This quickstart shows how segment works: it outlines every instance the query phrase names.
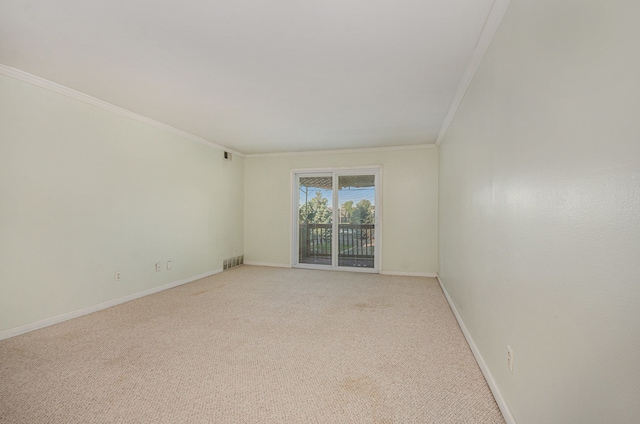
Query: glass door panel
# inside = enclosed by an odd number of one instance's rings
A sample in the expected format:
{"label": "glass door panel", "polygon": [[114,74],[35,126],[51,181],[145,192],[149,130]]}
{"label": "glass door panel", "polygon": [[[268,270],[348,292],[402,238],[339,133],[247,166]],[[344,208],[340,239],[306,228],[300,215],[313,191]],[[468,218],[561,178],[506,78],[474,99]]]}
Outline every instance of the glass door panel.
{"label": "glass door panel", "polygon": [[302,264],[325,265],[332,266],[333,214],[332,208],[333,192],[333,175],[326,176],[299,176],[298,183],[298,263]]}
{"label": "glass door panel", "polygon": [[343,267],[375,268],[375,226],[376,220],[375,205],[375,175],[338,175],[338,218],[338,231],[337,244],[338,266]]}

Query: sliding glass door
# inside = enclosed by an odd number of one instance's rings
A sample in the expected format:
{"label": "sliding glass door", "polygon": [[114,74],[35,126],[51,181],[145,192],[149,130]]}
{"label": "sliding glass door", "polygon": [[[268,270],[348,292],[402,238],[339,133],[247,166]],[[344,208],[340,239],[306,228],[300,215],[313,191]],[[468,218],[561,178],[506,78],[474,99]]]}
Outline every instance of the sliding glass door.
{"label": "sliding glass door", "polygon": [[333,183],[332,175],[319,175],[315,176],[300,176],[298,180],[299,193],[298,224],[299,255],[298,257],[299,263],[319,265],[332,265],[333,217],[332,213]]}
{"label": "sliding glass door", "polygon": [[338,265],[348,267],[375,268],[375,182],[375,175],[366,175],[338,175],[338,230],[337,240],[338,250]]}
{"label": "sliding glass door", "polygon": [[380,169],[372,168],[365,169],[342,169],[327,171],[302,171],[293,173],[294,196],[293,201],[294,224],[293,229],[293,265],[297,267],[314,268],[338,268],[376,273],[378,269],[377,241],[379,244],[379,193],[377,189]]}

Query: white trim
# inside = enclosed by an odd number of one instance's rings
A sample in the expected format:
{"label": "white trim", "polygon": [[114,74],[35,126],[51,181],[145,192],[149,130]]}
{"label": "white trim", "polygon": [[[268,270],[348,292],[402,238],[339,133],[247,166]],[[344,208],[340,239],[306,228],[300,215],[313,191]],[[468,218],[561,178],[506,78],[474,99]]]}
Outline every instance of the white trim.
{"label": "white trim", "polygon": [[313,173],[325,173],[329,174],[335,172],[340,172],[353,171],[352,174],[358,174],[359,172],[371,170],[382,170],[382,165],[378,164],[378,165],[355,166],[335,167],[313,168],[291,168],[292,175],[294,173],[302,174],[301,173],[315,174]]}
{"label": "white trim", "polygon": [[482,372],[490,388],[507,424],[517,424],[506,402],[502,396],[495,380],[482,356],[458,312],[456,307],[452,299],[449,295],[439,275],[437,275],[437,279],[444,294],[464,335]]}
{"label": "white trim", "polygon": [[495,0],[487,18],[484,26],[468,64],[444,119],[437,137],[435,145],[440,145],[472,81],[493,38],[508,7],[510,0]]}
{"label": "white trim", "polygon": [[308,151],[288,152],[266,153],[247,154],[245,156],[249,158],[270,157],[295,156],[306,155],[336,154],[359,153],[389,151],[396,151],[413,150],[435,148],[438,146],[434,144],[423,144],[419,145],[392,146],[348,149],[326,150]]}
{"label": "white trim", "polygon": [[74,311],[32,323],[6,330],[0,332],[0,340],[2,340],[56,324],[95,312],[136,299],[153,294],[182,285],[222,272],[222,269],[217,269],[212,271],[183,279],[160,286],[151,288],[146,290],[115,299]]}
{"label": "white trim", "polygon": [[[332,173],[332,208],[331,212],[332,216],[331,230],[333,235],[339,234],[340,213],[339,208],[339,182],[338,184],[339,177],[336,173]],[[331,250],[331,265],[333,268],[337,268],[339,264],[338,256],[339,254],[339,237],[336,241],[336,237],[332,237]],[[296,228],[299,232],[299,219]],[[374,191],[375,189],[375,176],[374,178]],[[295,236],[299,239],[299,234]],[[295,216],[299,216],[299,212]],[[373,268],[376,268],[375,263]],[[297,249],[299,249],[299,245]]]}
{"label": "white trim", "polygon": [[379,274],[379,271],[373,268],[359,267],[338,266],[334,267],[326,265],[318,265],[314,264],[298,263],[292,268],[301,269],[306,269],[326,271],[349,272],[362,273]]}
{"label": "white trim", "polygon": [[435,278],[437,277],[437,273],[433,273],[413,272],[409,272],[389,271],[381,271],[380,274],[385,275],[399,276],[403,276],[424,277]]}
{"label": "white trim", "polygon": [[290,196],[291,203],[289,208],[290,212],[290,229],[289,258],[291,266],[294,268],[298,260],[295,252],[298,250],[298,227],[298,209],[297,202],[299,202],[299,190],[298,179],[296,176],[297,169],[290,169],[290,185],[291,189]]}
{"label": "white trim", "polygon": [[[370,165],[365,166],[291,169],[290,174],[291,199],[290,216],[290,259],[292,268],[302,268],[360,272],[379,273],[382,261],[382,184],[383,165]],[[311,176],[327,176],[332,178],[332,204],[338,204],[338,194],[337,186],[339,177],[345,175],[359,175],[362,174],[373,174],[375,179],[375,203],[376,207],[375,234],[376,246],[374,252],[374,268],[362,268],[343,266],[338,265],[337,243],[332,243],[332,263],[328,265],[319,265],[299,263],[297,254],[298,250],[299,234],[298,218],[299,210],[299,178]],[[337,234],[338,218],[338,209],[333,209],[333,233]]]}
{"label": "white trim", "polygon": [[[290,194],[291,206],[289,207],[290,219],[290,239],[297,237],[296,232],[298,231],[296,228],[298,219],[297,216],[297,208],[293,207],[297,201],[298,191],[297,181],[293,168],[290,172]],[[298,248],[297,247],[297,240],[290,240],[289,247],[289,263],[292,268],[296,262],[295,252]]]}
{"label": "white trim", "polygon": [[374,267],[379,272],[382,268],[382,252],[383,240],[382,236],[383,220],[384,213],[383,212],[383,190],[382,183],[383,167],[381,165],[378,171],[375,175],[375,197],[377,211],[375,211],[375,216],[374,225],[375,223],[374,235],[377,241],[374,246]]}
{"label": "white trim", "polygon": [[244,261],[244,265],[257,266],[269,267],[286,268],[291,268],[291,265],[289,264],[272,263],[258,262],[248,261]]}
{"label": "white trim", "polygon": [[6,65],[0,64],[0,74],[43,88],[48,90],[92,105],[117,114],[157,128],[206,146],[230,152],[241,157],[245,157],[245,154],[210,141],[195,135],[160,122],[138,114],[70,88]]}

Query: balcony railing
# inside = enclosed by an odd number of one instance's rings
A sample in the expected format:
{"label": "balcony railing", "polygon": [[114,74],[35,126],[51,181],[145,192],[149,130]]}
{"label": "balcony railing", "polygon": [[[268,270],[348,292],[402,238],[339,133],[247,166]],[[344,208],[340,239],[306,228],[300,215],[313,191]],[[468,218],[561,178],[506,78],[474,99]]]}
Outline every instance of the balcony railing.
{"label": "balcony railing", "polygon": [[[375,224],[338,224],[338,236],[339,258],[352,258],[373,259],[374,255],[375,233]],[[312,257],[331,258],[331,245],[333,228],[332,224],[311,224],[301,223],[299,230],[299,257],[302,263],[305,258]]]}

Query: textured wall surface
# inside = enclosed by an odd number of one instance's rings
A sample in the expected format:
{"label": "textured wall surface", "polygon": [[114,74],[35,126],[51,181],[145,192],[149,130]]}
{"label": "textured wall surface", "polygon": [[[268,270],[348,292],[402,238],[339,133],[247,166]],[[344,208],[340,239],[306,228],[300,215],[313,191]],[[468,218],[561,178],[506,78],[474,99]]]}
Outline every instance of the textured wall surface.
{"label": "textured wall surface", "polygon": [[[640,3],[616,0],[609,2],[513,0],[440,148],[440,271],[444,283],[518,424],[570,423],[637,423],[640,419],[640,127],[640,25]],[[514,348],[514,373],[509,372],[506,360],[507,344]]]}
{"label": "textured wall surface", "polygon": [[[31,323],[95,305],[155,287],[222,268],[222,260],[243,250],[243,159],[235,156],[233,162],[223,161],[222,152],[93,106],[11,78],[0,76],[0,331]],[[163,262],[163,271],[155,272],[155,262]],[[122,281],[114,282],[115,271],[121,271]],[[166,271],[167,260],[173,261],[173,270]]]}
{"label": "textured wall surface", "polygon": [[382,271],[420,273],[436,273],[438,264],[437,203],[438,153],[436,148],[428,149],[330,154],[316,154],[262,157],[247,157],[245,164],[245,232],[246,260],[254,262],[279,264],[288,266],[291,262],[291,169],[382,165]]}

